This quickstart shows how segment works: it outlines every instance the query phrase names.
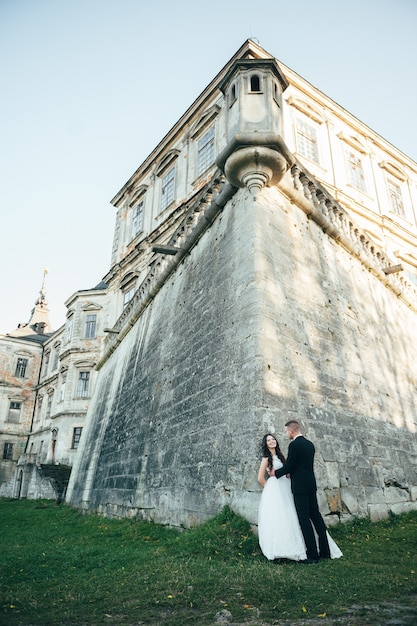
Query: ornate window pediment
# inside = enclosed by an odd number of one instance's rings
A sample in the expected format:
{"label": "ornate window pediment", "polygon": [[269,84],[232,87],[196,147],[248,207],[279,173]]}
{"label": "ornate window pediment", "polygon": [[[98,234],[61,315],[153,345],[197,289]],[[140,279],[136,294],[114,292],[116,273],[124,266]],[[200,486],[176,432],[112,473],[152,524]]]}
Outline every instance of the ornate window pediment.
{"label": "ornate window pediment", "polygon": [[138,275],[139,274],[135,271],[131,271],[124,276],[123,277],[120,282],[120,289],[123,290],[127,288],[130,284],[136,282]]}
{"label": "ornate window pediment", "polygon": [[379,163],[380,167],[396,178],[402,182],[406,181],[407,177],[403,170],[395,164],[391,162],[387,161],[384,160]]}
{"label": "ornate window pediment", "polygon": [[29,358],[27,357],[33,357],[33,354],[30,352],[26,350],[17,350],[15,353],[17,356]]}
{"label": "ornate window pediment", "polygon": [[354,135],[347,135],[342,131],[336,136],[340,139],[353,148],[362,154],[368,154],[369,151],[358,137]]}
{"label": "ornate window pediment", "polygon": [[203,133],[218,115],[220,111],[220,106],[216,104],[211,107],[206,111],[202,115],[196,123],[192,126],[190,134],[191,139],[195,139],[199,135]]}
{"label": "ornate window pediment", "polygon": [[288,104],[292,106],[310,118],[317,123],[321,124],[325,122],[325,118],[320,110],[309,103],[294,96],[290,96],[287,100]]}
{"label": "ornate window pediment", "polygon": [[99,305],[94,303],[87,303],[82,307],[82,311],[86,312],[87,311],[97,311],[102,309],[102,306]]}
{"label": "ornate window pediment", "polygon": [[83,359],[85,360],[81,360],[74,362],[74,366],[77,368],[85,368],[89,369],[94,367],[95,366],[95,362],[93,360],[87,359]]}
{"label": "ornate window pediment", "polygon": [[166,154],[161,161],[158,166],[155,173],[159,177],[163,176],[169,168],[173,167],[174,164],[180,154],[180,150],[173,149]]}
{"label": "ornate window pediment", "polygon": [[131,198],[129,202],[129,207],[131,207],[135,205],[142,196],[144,196],[148,189],[147,185],[142,184],[133,192]]}

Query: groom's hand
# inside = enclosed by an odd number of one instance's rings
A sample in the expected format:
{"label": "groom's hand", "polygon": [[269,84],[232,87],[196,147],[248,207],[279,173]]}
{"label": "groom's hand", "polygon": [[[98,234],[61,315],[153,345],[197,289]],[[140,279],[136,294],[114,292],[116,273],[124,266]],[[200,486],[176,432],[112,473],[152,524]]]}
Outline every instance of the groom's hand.
{"label": "groom's hand", "polygon": [[275,471],[272,467],[271,469],[268,469],[268,475],[271,477],[275,476]]}

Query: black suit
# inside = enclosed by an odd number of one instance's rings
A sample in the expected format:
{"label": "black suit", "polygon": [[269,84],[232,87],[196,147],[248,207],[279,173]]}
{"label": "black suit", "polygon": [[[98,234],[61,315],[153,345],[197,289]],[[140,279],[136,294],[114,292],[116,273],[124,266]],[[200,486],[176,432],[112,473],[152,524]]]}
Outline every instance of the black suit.
{"label": "black suit", "polygon": [[321,557],[328,558],[330,554],[325,524],[319,510],[316,493],[317,489],[313,466],[314,462],[315,449],[312,442],[299,435],[289,444],[288,457],[282,468],[274,472],[277,479],[289,473],[291,478],[291,487],[294,498],[295,506],[306,545],[307,559],[318,559],[317,546],[312,526],[313,524],[319,538],[319,552]]}

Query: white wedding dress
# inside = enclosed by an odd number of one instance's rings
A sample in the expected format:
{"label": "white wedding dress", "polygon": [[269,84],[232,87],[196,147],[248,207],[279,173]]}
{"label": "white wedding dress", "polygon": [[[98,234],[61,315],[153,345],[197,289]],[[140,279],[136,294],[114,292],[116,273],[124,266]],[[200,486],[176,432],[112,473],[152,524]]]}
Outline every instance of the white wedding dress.
{"label": "white wedding dress", "polygon": [[[262,492],[258,512],[258,528],[260,548],[267,559],[271,560],[283,558],[299,561],[307,558],[305,545],[294,503],[290,480],[285,476],[278,479],[272,477],[267,480]],[[327,532],[331,558],[338,558],[342,556],[342,552]],[[279,469],[283,466],[277,456],[273,456],[273,469]]]}

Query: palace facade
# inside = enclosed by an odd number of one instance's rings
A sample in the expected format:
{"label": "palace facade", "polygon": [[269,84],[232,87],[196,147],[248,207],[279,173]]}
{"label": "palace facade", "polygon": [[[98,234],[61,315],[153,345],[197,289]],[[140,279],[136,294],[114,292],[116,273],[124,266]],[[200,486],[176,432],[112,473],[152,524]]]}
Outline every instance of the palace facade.
{"label": "palace facade", "polygon": [[[417,164],[253,41],[247,40],[111,200],[117,211],[110,269],[95,289],[78,292],[67,301],[68,315],[65,327],[36,341],[10,334],[2,338],[11,356],[4,366],[1,378],[14,377],[2,396],[0,421],[4,442],[0,494],[34,498],[49,491],[74,506],[108,515],[138,516],[173,525],[188,525],[208,518],[226,503],[255,523],[259,490],[256,480],[260,439],[266,431],[276,432],[282,446],[283,423],[293,417],[301,420],[305,434],[316,443],[320,505],[329,519],[361,514],[376,518],[417,507],[416,383],[414,335],[417,329]],[[28,358],[33,365],[18,377],[18,358]],[[25,393],[28,397],[17,421],[14,411]],[[63,474],[53,474],[59,464]]]}

